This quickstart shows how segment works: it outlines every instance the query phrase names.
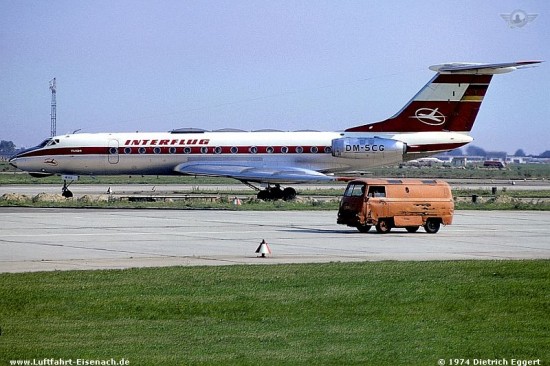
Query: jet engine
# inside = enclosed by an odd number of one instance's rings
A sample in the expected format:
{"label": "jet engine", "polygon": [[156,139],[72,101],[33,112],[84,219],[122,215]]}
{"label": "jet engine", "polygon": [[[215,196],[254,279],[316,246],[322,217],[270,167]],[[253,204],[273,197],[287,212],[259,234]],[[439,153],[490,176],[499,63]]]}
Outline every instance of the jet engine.
{"label": "jet engine", "polygon": [[337,158],[356,159],[360,159],[376,161],[376,165],[381,165],[398,163],[403,161],[403,156],[406,151],[406,144],[401,141],[376,137],[344,137],[332,140],[332,155]]}

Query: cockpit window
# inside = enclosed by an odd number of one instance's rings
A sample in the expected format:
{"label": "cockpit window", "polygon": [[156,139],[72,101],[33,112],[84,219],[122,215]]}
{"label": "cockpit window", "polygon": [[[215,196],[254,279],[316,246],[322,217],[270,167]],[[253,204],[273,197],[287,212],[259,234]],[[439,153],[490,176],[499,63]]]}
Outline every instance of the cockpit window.
{"label": "cockpit window", "polygon": [[59,142],[59,140],[56,140],[49,138],[40,143],[40,144],[36,147],[41,148],[49,146],[52,146]]}
{"label": "cockpit window", "polygon": [[36,146],[40,148],[47,146],[48,142],[52,141],[50,140],[52,139],[47,139],[45,140],[38,145]]}

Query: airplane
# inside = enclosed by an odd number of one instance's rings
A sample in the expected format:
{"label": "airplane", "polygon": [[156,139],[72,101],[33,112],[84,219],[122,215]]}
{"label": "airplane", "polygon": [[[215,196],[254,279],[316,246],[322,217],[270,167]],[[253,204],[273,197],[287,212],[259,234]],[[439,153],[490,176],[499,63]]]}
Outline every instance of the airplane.
{"label": "airplane", "polygon": [[[464,146],[473,140],[469,134],[493,76],[537,64],[543,61],[521,61],[505,63],[446,63],[428,67],[437,74],[394,116],[382,121],[348,128],[343,131],[328,132],[308,131],[276,131],[272,130],[246,131],[230,129],[211,131],[199,129],[178,129],[166,132],[108,133],[74,133],[47,138],[37,146],[20,152],[8,160],[11,165],[36,177],[42,177],[57,174],[63,177],[85,175],[184,175],[228,177],[238,180],[259,191],[257,198],[265,200],[281,199],[290,200],[296,198],[296,190],[288,186],[283,190],[280,186],[297,183],[333,181],[343,180],[338,174],[354,171],[363,171],[371,167],[390,165],[421,158]],[[65,197],[72,197],[65,178],[62,192]],[[257,184],[266,185],[266,189],[260,189]]]}

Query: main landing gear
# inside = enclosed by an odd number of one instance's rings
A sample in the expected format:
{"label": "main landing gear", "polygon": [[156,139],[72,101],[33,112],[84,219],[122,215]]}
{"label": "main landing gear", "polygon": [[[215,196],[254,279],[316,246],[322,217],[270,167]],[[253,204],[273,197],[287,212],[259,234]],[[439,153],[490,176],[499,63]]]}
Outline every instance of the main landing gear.
{"label": "main landing gear", "polygon": [[273,200],[273,201],[281,199],[286,201],[290,201],[296,199],[297,193],[295,189],[291,187],[287,187],[282,190],[279,184],[272,185],[268,185],[265,189],[261,189],[253,185],[248,182],[243,182],[243,183],[254,189],[258,191],[257,198],[265,201],[269,201]]}
{"label": "main landing gear", "polygon": [[297,194],[295,189],[291,187],[286,187],[283,191],[278,183],[274,187],[270,186],[263,190],[260,190],[257,195],[257,198],[265,201],[270,200],[277,200],[282,199],[288,201],[295,199]]}

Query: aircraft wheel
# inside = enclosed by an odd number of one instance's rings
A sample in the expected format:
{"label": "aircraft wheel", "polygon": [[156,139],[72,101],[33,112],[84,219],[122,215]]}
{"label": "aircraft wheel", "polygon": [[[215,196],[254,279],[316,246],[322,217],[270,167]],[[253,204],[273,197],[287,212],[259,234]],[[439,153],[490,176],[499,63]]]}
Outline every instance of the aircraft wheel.
{"label": "aircraft wheel", "polygon": [[284,193],[282,189],[281,189],[279,185],[277,185],[273,188],[269,189],[270,198],[271,200],[275,200],[284,199]]}
{"label": "aircraft wheel", "polygon": [[380,219],[377,224],[376,226],[376,230],[378,233],[385,234],[390,232],[391,230],[391,225],[388,219]]}
{"label": "aircraft wheel", "polygon": [[362,233],[366,233],[370,231],[372,225],[362,225],[360,224],[356,226],[358,230]]}
{"label": "aircraft wheel", "polygon": [[419,227],[420,226],[408,226],[410,227],[406,227],[407,232],[412,233],[414,233],[418,231]]}
{"label": "aircraft wheel", "polygon": [[283,190],[283,200],[288,201],[294,200],[295,199],[297,194],[295,189],[291,187],[288,187]]}
{"label": "aircraft wheel", "polygon": [[439,220],[435,219],[428,219],[425,225],[424,226],[425,231],[428,233],[433,234],[438,232],[441,224]]}
{"label": "aircraft wheel", "polygon": [[271,199],[270,196],[269,192],[266,190],[262,190],[258,192],[257,197],[258,199],[266,201]]}

